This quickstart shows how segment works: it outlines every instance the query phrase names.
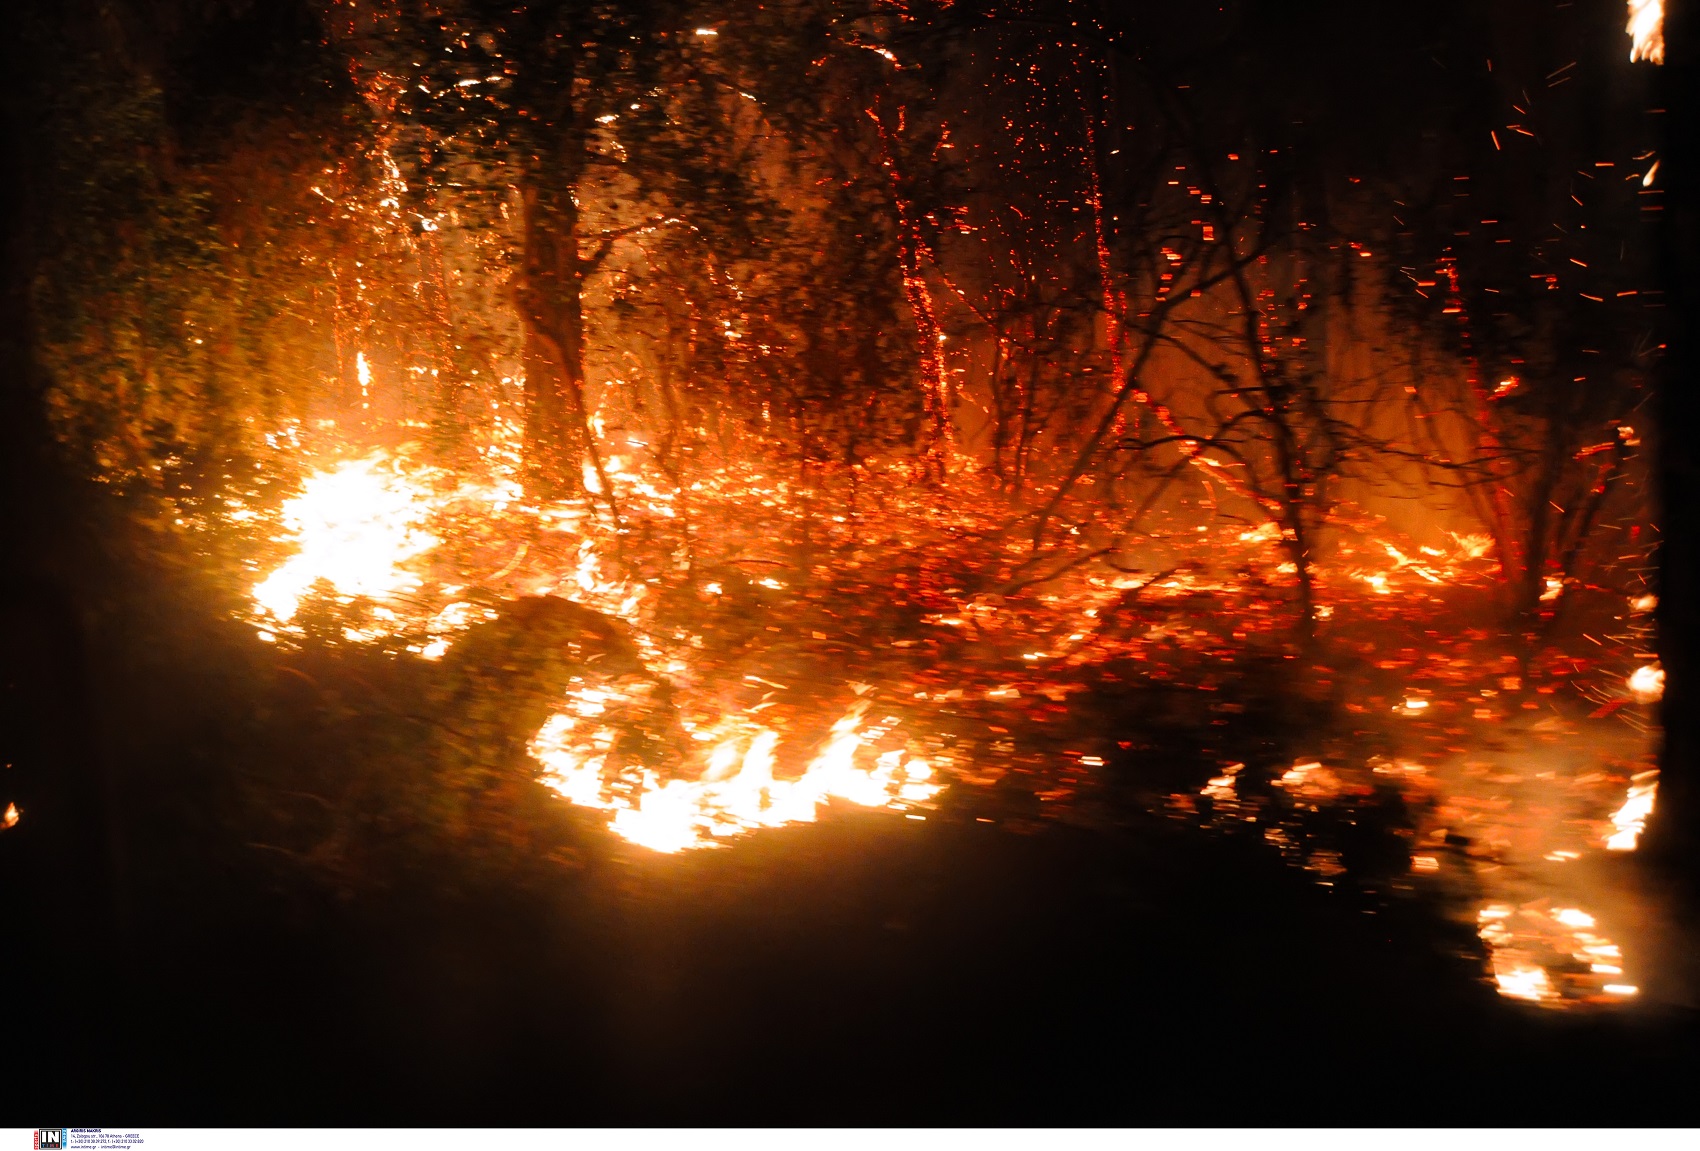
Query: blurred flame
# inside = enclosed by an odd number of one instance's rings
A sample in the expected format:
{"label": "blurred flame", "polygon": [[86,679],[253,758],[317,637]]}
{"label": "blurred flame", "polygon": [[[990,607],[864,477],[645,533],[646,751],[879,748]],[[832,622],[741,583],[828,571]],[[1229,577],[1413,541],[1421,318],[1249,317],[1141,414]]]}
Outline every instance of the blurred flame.
{"label": "blurred flame", "polygon": [[1543,1001],[1555,998],[1556,994],[1544,969],[1538,966],[1520,965],[1509,965],[1503,969],[1496,968],[1495,979],[1501,994],[1511,997],[1533,1001]]}
{"label": "blurred flame", "polygon": [[1662,698],[1664,690],[1665,672],[1659,664],[1649,664],[1639,668],[1627,679],[1627,686],[1639,702],[1647,703],[1656,702]]}
{"label": "blurred flame", "polygon": [[1477,912],[1478,935],[1488,946],[1493,977],[1501,995],[1549,1006],[1564,1006],[1567,1000],[1601,1002],[1601,996],[1634,995],[1637,990],[1633,984],[1604,982],[1601,976],[1622,976],[1622,952],[1617,944],[1596,932],[1596,917],[1578,908],[1545,908],[1541,902],[1515,907],[1505,904],[1490,904]]}
{"label": "blurred flame", "polygon": [[0,829],[8,829],[16,825],[20,818],[20,812],[15,803],[8,803],[3,815],[0,815]]}
{"label": "blurred flame", "polygon": [[1228,764],[1221,776],[1211,778],[1200,792],[1200,795],[1216,801],[1232,801],[1237,800],[1236,777],[1243,768],[1243,763]]}
{"label": "blurred flame", "polygon": [[1628,10],[1629,16],[1626,30],[1632,39],[1631,61],[1645,60],[1657,64],[1662,64],[1664,59],[1663,14],[1663,0],[1628,0]]}
{"label": "blurred flame", "polygon": [[1610,818],[1615,830],[1605,841],[1607,849],[1618,851],[1632,851],[1636,849],[1638,841],[1653,810],[1656,800],[1658,771],[1652,770],[1633,777],[1626,801]]}

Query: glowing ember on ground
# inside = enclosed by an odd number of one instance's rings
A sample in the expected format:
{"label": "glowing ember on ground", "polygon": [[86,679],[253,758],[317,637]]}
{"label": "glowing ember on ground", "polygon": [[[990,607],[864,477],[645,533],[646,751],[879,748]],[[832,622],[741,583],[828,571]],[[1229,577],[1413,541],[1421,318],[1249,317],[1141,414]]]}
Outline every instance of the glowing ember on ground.
{"label": "glowing ember on ground", "polygon": [[1616,851],[1635,851],[1648,818],[1652,813],[1656,801],[1658,772],[1653,770],[1638,774],[1632,780],[1627,799],[1611,818],[1615,830],[1605,841],[1607,848]]}
{"label": "glowing ember on ground", "polygon": [[15,803],[8,803],[3,815],[0,815],[0,829],[8,829],[16,825],[20,818],[20,812]]}
{"label": "glowing ember on ground", "polygon": [[661,782],[654,771],[640,764],[615,766],[616,730],[602,719],[616,696],[606,691],[583,688],[570,691],[568,709],[550,717],[529,748],[542,765],[545,784],[575,805],[614,812],[611,829],[630,842],[664,853],[707,846],[752,829],[815,821],[819,807],[837,798],[860,806],[900,811],[928,801],[942,790],[928,761],[895,748],[872,756],[865,748],[871,734],[864,730],[865,704],[859,703],[833,725],[828,739],[796,779],[775,777],[780,735],[759,725],[701,742],[714,744],[693,766],[700,777]]}

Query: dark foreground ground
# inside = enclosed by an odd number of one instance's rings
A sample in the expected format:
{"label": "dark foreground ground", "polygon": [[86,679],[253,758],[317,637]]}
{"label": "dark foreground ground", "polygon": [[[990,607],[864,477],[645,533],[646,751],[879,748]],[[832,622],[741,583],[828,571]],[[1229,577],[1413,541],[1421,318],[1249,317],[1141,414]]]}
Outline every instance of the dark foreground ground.
{"label": "dark foreground ground", "polygon": [[1553,1015],[1500,1002],[1467,956],[1470,943],[1415,904],[1371,913],[1221,843],[1066,830],[1018,836],[981,824],[854,816],[762,837],[734,850],[674,859],[610,849],[563,873],[554,889],[482,884],[447,894],[432,875],[379,895],[306,903],[211,876],[129,908],[119,931],[53,877],[18,870],[33,863],[21,837],[5,845],[8,953],[15,962],[5,1009],[14,1052],[2,1106],[5,1122],[162,1125],[233,1124],[531,1125],[658,1124],[1692,1124],[1700,1023],[1689,1014]]}

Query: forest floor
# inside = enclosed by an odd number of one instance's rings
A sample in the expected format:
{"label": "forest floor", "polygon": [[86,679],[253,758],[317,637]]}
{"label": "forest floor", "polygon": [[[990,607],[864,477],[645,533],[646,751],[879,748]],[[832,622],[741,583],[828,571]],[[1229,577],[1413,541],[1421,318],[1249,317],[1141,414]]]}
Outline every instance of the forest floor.
{"label": "forest floor", "polygon": [[[485,783],[471,813],[444,800],[432,726],[403,715],[425,698],[408,663],[348,649],[281,653],[172,576],[140,569],[96,588],[6,612],[6,747],[22,822],[0,836],[13,977],[5,1010],[22,1055],[3,1095],[13,1119],[142,1124],[590,1125],[595,1124],[1626,1124],[1693,1121],[1683,1108],[1700,1054],[1691,900],[1628,854],[1597,849],[1610,813],[1649,754],[1648,734],[1547,673],[1513,690],[1492,634],[1415,617],[1400,639],[1381,618],[1339,619],[1325,651],[1299,662],[1270,649],[1225,665],[1213,643],[1182,644],[1232,625],[1165,611],[1155,658],[1077,666],[1058,706],[1011,715],[980,691],[928,714],[976,775],[955,779],[919,817],[831,805],[817,822],[763,830],[715,850],[662,855],[616,838],[600,819],[526,781]],[[1619,1003],[1586,968],[1559,975],[1544,1007],[1499,995],[1480,911],[1502,904],[1532,955],[1565,909],[1586,911],[1597,940],[1617,941],[1642,993]],[[886,673],[892,683],[966,682],[945,648]]]}

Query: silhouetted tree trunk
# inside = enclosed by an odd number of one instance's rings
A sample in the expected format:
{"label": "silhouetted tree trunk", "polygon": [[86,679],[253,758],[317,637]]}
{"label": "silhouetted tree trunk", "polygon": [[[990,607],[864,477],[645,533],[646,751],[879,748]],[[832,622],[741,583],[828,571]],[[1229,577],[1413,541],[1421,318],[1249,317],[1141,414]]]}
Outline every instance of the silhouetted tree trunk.
{"label": "silhouetted tree trunk", "polygon": [[[587,268],[580,250],[580,211],[574,196],[583,176],[585,141],[576,129],[563,129],[531,167],[523,193],[523,259],[519,301],[525,337],[526,449],[530,478],[540,491],[553,496],[576,490],[588,459],[601,496],[613,508],[612,492],[591,429],[585,386],[585,324],[582,295]],[[568,108],[557,122],[571,121],[574,113]]]}

